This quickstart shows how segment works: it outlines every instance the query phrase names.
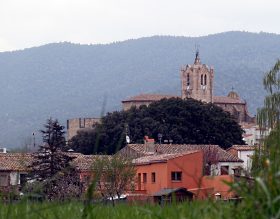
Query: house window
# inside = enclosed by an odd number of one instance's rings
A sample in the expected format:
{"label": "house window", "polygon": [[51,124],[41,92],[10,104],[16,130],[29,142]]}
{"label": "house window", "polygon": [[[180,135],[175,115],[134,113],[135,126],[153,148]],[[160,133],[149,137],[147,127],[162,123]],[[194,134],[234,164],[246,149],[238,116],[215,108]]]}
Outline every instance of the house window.
{"label": "house window", "polygon": [[147,173],[143,173],[143,183],[147,183]]}
{"label": "house window", "polygon": [[228,175],[229,173],[229,166],[221,166],[221,175]]}
{"label": "house window", "polygon": [[138,190],[141,190],[141,173],[138,173]]}
{"label": "house window", "polygon": [[19,185],[20,183],[23,187],[27,182],[27,174],[20,174],[19,181]]}
{"label": "house window", "polygon": [[156,182],[156,173],[154,172],[152,172],[151,177],[151,182],[154,183]]}
{"label": "house window", "polygon": [[8,176],[6,175],[0,175],[0,186],[8,186]]}
{"label": "house window", "polygon": [[181,181],[182,179],[182,172],[171,172],[171,180],[174,181]]}

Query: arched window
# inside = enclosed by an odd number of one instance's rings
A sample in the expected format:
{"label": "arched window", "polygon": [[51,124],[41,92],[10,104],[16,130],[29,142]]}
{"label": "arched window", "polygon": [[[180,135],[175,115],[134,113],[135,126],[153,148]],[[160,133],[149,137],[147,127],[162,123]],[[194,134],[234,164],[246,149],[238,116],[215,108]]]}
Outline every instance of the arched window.
{"label": "arched window", "polygon": [[201,85],[203,85],[203,75],[201,75]]}
{"label": "arched window", "polygon": [[191,85],[190,84],[190,76],[191,75],[187,74],[187,86]]}
{"label": "arched window", "polygon": [[207,77],[205,73],[204,78],[204,85],[207,85]]}

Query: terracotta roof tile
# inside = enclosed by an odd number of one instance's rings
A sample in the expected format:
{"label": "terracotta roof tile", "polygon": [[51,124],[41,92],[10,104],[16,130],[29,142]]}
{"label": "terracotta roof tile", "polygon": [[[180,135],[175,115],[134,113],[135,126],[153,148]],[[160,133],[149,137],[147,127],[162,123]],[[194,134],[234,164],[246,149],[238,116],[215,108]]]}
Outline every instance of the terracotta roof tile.
{"label": "terracotta roof tile", "polygon": [[155,94],[140,94],[135,96],[134,96],[122,101],[123,102],[130,102],[132,101],[136,102],[153,101],[158,101],[165,98],[171,98],[175,97],[176,98],[180,96],[169,95]]}
{"label": "terracotta roof tile", "polygon": [[233,149],[240,151],[252,151],[256,149],[256,146],[242,145],[233,145],[233,146],[227,149],[227,151]]}
{"label": "terracotta roof tile", "polygon": [[177,157],[183,156],[189,154],[191,154],[199,151],[188,151],[188,152],[172,154],[159,154],[147,156],[142,157],[134,159],[133,162],[133,163],[137,165],[146,164],[156,163],[165,162],[168,160],[173,159]]}
{"label": "terracotta roof tile", "polygon": [[93,163],[96,158],[101,158],[106,156],[107,158],[108,156],[111,157],[108,155],[87,155],[79,154],[72,162],[72,164],[78,169],[76,170],[85,171],[90,171],[92,168]]}
{"label": "terracotta roof tile", "polygon": [[156,154],[171,154],[184,153],[189,151],[193,151],[202,150],[205,154],[209,154],[215,153],[219,162],[243,162],[242,160],[219,147],[218,145],[198,145],[176,144],[155,144],[155,147],[156,153],[152,153],[147,151],[145,145],[146,144],[129,144],[124,148],[119,151],[119,153],[124,155],[128,154],[128,156],[134,158]]}
{"label": "terracotta roof tile", "polygon": [[32,155],[29,153],[1,153],[0,156],[0,171],[26,171],[28,170],[28,166],[32,163]]}
{"label": "terracotta roof tile", "polygon": [[253,134],[243,134],[243,137],[246,137],[253,136]]}
{"label": "terracotta roof tile", "polygon": [[[33,157],[31,153],[2,153],[4,154],[0,154],[0,171],[28,171],[28,167],[32,164]],[[98,157],[106,156],[108,155],[85,155],[78,153],[64,153],[73,158],[74,158],[72,162],[73,165],[79,170],[85,171],[86,170],[91,170],[94,159]]]}

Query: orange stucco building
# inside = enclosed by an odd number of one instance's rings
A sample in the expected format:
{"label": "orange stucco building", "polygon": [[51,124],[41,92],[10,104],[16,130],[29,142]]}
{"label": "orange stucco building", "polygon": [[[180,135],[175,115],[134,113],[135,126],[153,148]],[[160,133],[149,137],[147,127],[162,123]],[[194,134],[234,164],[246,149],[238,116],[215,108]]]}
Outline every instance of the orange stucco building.
{"label": "orange stucco building", "polygon": [[203,160],[203,156],[202,151],[192,151],[181,154],[168,154],[148,156],[139,158],[134,160],[134,164],[136,165],[137,169],[137,175],[136,173],[137,180],[135,193],[139,192],[144,193],[148,195],[152,195],[157,192],[164,188],[178,188],[182,187],[187,188],[195,188],[199,187],[199,179],[202,175],[203,165],[202,167]]}
{"label": "orange stucco building", "polygon": [[137,158],[133,160],[137,170],[135,184],[135,190],[131,196],[133,200],[146,200],[153,201],[157,200],[156,194],[169,190],[184,189],[192,194],[192,199],[203,199],[211,197],[213,198],[218,194],[220,198],[227,199],[235,196],[228,185],[223,182],[233,182],[234,178],[233,175],[205,176],[203,173],[203,150],[197,150],[195,151],[190,151],[183,153],[154,155]]}
{"label": "orange stucco building", "polygon": [[[135,182],[135,191],[133,191],[130,198],[133,200],[152,201],[157,202],[169,196],[169,200],[172,193],[177,192],[181,200],[183,192],[185,196],[183,199],[190,199],[190,192],[193,199],[217,198],[228,199],[236,196],[226,182],[233,182],[234,178],[235,170],[239,168],[243,165],[243,161],[236,156],[229,153],[216,145],[185,145],[157,144],[151,143],[145,139],[145,144],[129,144],[118,152],[119,155],[134,158],[133,162],[137,170]],[[157,195],[164,194],[159,198]]]}

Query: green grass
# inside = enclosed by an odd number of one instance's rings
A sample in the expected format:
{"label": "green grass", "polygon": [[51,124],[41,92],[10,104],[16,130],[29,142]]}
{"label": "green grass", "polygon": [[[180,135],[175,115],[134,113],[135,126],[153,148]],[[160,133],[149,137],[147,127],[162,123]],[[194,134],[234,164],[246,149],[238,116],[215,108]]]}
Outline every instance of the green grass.
{"label": "green grass", "polygon": [[16,218],[24,219],[53,218],[65,218],[69,219],[90,218],[112,218],[130,218],[135,219],[139,218],[144,219],[166,218],[175,219],[185,218],[206,219],[211,218],[215,219],[224,218],[248,218],[241,210],[239,205],[231,203],[204,201],[195,201],[193,202],[189,202],[178,204],[173,204],[162,207],[158,205],[151,205],[143,206],[120,204],[115,207],[108,205],[92,205],[92,209],[86,211],[87,215],[83,214],[84,206],[82,203],[75,202],[65,203],[51,203],[47,202],[39,203],[32,203],[24,202],[15,204],[3,205],[0,206],[0,218],[7,218],[11,219]]}

